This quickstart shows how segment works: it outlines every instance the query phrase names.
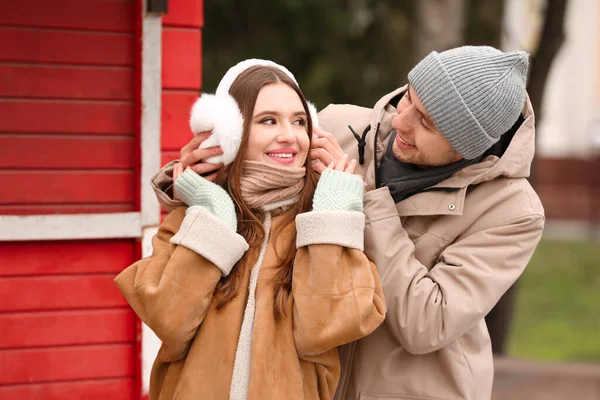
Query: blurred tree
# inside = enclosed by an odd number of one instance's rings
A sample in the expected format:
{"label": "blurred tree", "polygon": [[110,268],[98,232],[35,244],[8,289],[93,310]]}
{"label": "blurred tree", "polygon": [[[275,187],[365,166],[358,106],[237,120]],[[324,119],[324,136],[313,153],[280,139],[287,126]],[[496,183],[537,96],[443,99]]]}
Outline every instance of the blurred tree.
{"label": "blurred tree", "polygon": [[295,74],[307,96],[321,108],[332,102],[371,106],[383,95],[406,82],[406,76],[410,68],[431,50],[442,50],[466,43],[498,45],[500,34],[503,0],[422,0],[418,2],[390,0],[282,0],[275,2],[264,0],[245,1],[239,0],[213,0],[205,3],[205,26],[203,32],[203,86],[205,91],[212,91],[228,67],[245,58],[256,57],[272,59],[285,65]]}
{"label": "blurred tree", "polygon": [[[554,59],[564,39],[564,18],[566,11],[567,0],[546,0],[545,8],[541,10],[544,14],[544,22],[540,39],[536,50],[531,56],[527,89],[536,115],[536,120],[540,121],[542,112],[541,107],[548,74]],[[476,45],[481,44],[486,44],[498,47],[501,32],[504,1],[492,0],[471,0],[469,27],[467,35],[467,43]],[[494,354],[505,354],[507,339],[513,317],[515,297],[518,290],[518,284],[513,284],[486,317],[486,321],[490,335]],[[535,185],[535,160],[530,181]]]}
{"label": "blurred tree", "polygon": [[504,12],[505,0],[470,0],[467,9],[467,20],[468,22],[465,37],[465,43],[469,45],[486,45],[500,48],[500,41],[502,30],[502,24]]}
{"label": "blurred tree", "polygon": [[[553,62],[564,40],[564,20],[568,0],[547,0],[544,9],[544,21],[540,39],[536,51],[530,58],[529,76],[527,86],[527,90],[535,113],[536,121],[542,120],[542,108],[544,93],[548,75]],[[486,321],[490,334],[494,354],[505,354],[507,338],[513,317],[515,298],[518,288],[518,284],[513,284],[486,317]],[[535,167],[535,157],[529,181],[534,185],[536,180]],[[540,139],[536,136],[536,142]]]}
{"label": "blurred tree", "polygon": [[294,73],[306,95],[321,108],[332,102],[343,102],[371,106],[384,94],[403,83],[409,67],[405,55],[409,49],[410,29],[408,18],[411,2],[401,2],[389,0],[281,0],[277,2],[258,0],[250,2],[239,0],[213,0],[204,4],[206,21],[203,33],[203,66],[204,90],[212,91],[228,67],[245,58],[254,57],[271,59],[285,65]]}
{"label": "blurred tree", "polygon": [[413,65],[417,63],[433,50],[440,51],[462,45],[465,41],[465,29],[468,0],[449,0],[445,1],[433,0],[421,0],[416,3],[414,13],[415,28],[412,33],[413,48],[412,49],[411,60]]}
{"label": "blurred tree", "polygon": [[549,72],[553,62],[557,54],[565,39],[564,22],[568,0],[546,0],[546,4],[544,10],[544,21],[540,38],[537,48],[530,61],[529,77],[527,89],[538,121],[542,119],[542,108],[544,93]]}

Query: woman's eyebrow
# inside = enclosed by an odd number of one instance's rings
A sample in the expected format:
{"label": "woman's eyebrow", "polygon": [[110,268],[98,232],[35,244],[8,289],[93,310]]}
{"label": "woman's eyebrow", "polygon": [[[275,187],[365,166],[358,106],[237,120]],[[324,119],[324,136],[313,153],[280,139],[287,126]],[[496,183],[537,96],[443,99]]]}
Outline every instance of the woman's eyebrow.
{"label": "woman's eyebrow", "polygon": [[[272,115],[281,116],[283,113],[279,111],[269,110],[264,110],[254,116],[254,118],[259,117],[265,115]],[[305,116],[307,115],[305,111],[303,110],[301,111],[297,111],[293,113],[292,112],[292,116]]]}

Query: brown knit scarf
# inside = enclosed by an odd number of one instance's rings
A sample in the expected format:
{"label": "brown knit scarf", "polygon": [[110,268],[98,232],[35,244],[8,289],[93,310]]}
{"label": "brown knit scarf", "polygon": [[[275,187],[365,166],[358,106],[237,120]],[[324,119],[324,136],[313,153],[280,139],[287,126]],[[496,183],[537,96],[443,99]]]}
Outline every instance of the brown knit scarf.
{"label": "brown knit scarf", "polygon": [[305,168],[291,167],[282,166],[256,161],[244,161],[241,179],[241,191],[242,197],[250,209],[256,209],[262,206],[280,201],[289,199],[299,194],[303,188],[305,183],[304,177],[306,173]]}

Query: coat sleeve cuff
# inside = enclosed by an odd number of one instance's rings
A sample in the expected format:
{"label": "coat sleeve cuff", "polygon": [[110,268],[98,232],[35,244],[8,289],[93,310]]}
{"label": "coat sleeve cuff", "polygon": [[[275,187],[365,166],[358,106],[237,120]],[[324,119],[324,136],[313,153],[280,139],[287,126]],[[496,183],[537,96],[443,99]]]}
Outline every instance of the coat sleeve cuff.
{"label": "coat sleeve cuff", "polygon": [[357,249],[363,252],[364,246],[364,239],[365,217],[362,212],[352,211],[313,211],[305,213],[296,216],[297,239],[296,247],[299,248],[313,244],[332,244],[344,247]]}
{"label": "coat sleeve cuff", "polygon": [[160,205],[167,211],[170,212],[179,207],[186,206],[186,204],[182,201],[173,199],[173,171],[174,165],[179,161],[175,160],[170,162],[163,167],[156,175],[152,177],[151,182],[152,187]]}
{"label": "coat sleeve cuff", "polygon": [[364,197],[364,211],[367,226],[371,223],[381,220],[393,217],[398,218],[398,212],[394,201],[389,191],[389,187],[384,187],[367,192]]}
{"label": "coat sleeve cuff", "polygon": [[211,262],[222,271],[223,276],[227,276],[233,267],[242,257],[249,247],[244,238],[232,230],[220,219],[213,215],[203,208],[199,207],[188,210],[184,219],[178,232],[171,238],[170,243],[183,246],[199,254]]}

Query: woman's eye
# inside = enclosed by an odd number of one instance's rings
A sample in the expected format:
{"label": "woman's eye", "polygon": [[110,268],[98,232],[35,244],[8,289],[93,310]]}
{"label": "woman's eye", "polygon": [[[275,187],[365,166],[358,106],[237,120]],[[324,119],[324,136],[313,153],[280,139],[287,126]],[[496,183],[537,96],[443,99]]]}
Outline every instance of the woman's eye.
{"label": "woman's eye", "polygon": [[265,118],[260,121],[261,125],[262,124],[272,125],[275,124],[275,120],[272,118]]}
{"label": "woman's eye", "polygon": [[301,118],[299,119],[298,119],[293,122],[295,125],[304,126],[307,124],[307,120],[306,120],[302,118]]}

